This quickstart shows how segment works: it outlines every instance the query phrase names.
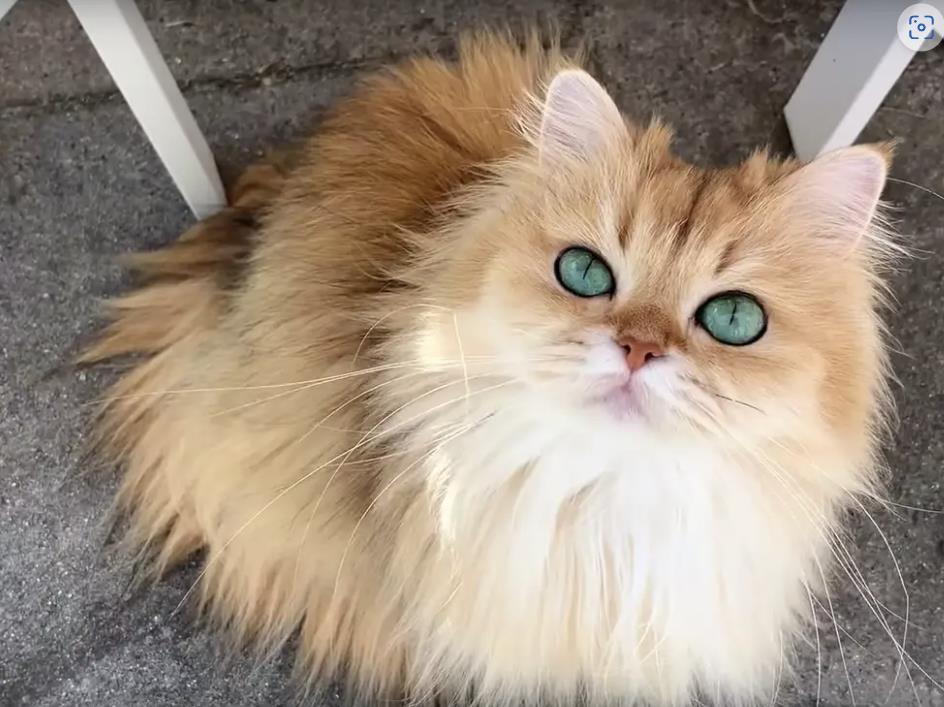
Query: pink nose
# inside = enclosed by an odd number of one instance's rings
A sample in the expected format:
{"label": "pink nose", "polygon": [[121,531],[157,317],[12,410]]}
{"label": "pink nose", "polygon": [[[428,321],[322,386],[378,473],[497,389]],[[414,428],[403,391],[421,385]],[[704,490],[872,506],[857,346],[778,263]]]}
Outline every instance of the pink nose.
{"label": "pink nose", "polygon": [[626,360],[629,367],[632,372],[637,371],[650,361],[664,355],[665,351],[659,344],[640,341],[632,337],[625,337],[619,342],[626,352]]}

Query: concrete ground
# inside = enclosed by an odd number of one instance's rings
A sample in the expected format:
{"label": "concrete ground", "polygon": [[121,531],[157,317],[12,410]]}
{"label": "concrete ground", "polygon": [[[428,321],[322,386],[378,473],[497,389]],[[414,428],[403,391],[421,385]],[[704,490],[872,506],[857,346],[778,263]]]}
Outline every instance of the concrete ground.
{"label": "concrete ground", "polygon": [[[289,704],[288,658],[258,670],[241,658],[224,661],[220,638],[174,610],[196,573],[187,566],[146,591],[128,592],[129,561],[115,546],[104,522],[114,478],[83,457],[90,407],[114,372],[72,370],[67,362],[100,321],[97,299],[120,291],[127,281],[113,262],[118,254],[171,241],[192,218],[62,0],[22,0],[0,24],[0,653],[0,705],[180,705],[237,706]],[[459,29],[533,18],[557,21],[567,42],[588,38],[597,72],[629,113],[640,117],[659,112],[677,127],[681,154],[705,163],[730,163],[765,141],[784,146],[780,111],[838,10],[840,0],[642,0],[620,4],[603,0],[527,0],[510,9],[504,0],[386,0],[270,0],[140,0],[140,5],[225,173],[246,164],[265,146],[299,135],[366,69],[415,51],[451,52]],[[892,555],[897,557],[909,599],[908,664],[915,688],[903,671],[896,682],[896,646],[847,579],[831,595],[838,630],[821,610],[821,661],[814,646],[801,647],[796,678],[779,693],[780,706],[815,705],[819,673],[822,705],[853,705],[874,705],[944,705],[944,693],[931,680],[944,681],[944,515],[921,509],[943,508],[941,464],[944,450],[944,199],[905,181],[944,193],[944,51],[943,47],[918,56],[866,130],[863,139],[901,139],[888,198],[916,256],[893,279],[898,302],[889,321],[902,351],[895,355],[901,423],[888,450],[895,513],[873,509],[875,522],[856,514],[850,546],[875,597],[887,607],[891,631],[901,633],[906,603]],[[339,696],[327,685],[321,701],[335,703]]]}

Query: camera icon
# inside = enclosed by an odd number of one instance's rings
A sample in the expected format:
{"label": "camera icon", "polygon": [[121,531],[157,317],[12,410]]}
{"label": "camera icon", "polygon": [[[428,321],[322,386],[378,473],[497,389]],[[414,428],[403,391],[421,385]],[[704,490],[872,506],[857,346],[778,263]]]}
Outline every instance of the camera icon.
{"label": "camera icon", "polygon": [[908,35],[911,40],[929,40],[936,38],[935,23],[935,17],[932,15],[910,15],[908,18]]}
{"label": "camera icon", "polygon": [[897,26],[898,36],[902,44],[912,51],[921,52],[929,51],[941,43],[944,29],[944,16],[939,8],[927,3],[915,3],[906,8],[899,16]]}

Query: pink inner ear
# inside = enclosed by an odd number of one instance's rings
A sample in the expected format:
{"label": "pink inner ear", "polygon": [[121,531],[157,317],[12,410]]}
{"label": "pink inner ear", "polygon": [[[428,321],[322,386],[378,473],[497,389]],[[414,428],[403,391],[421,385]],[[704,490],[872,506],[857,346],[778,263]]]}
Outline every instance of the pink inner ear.
{"label": "pink inner ear", "polygon": [[586,158],[597,154],[625,130],[621,113],[603,87],[583,70],[564,70],[555,76],[548,89],[542,114],[539,141],[541,157],[553,160],[560,158]]}
{"label": "pink inner ear", "polygon": [[884,155],[872,147],[857,146],[838,150],[826,154],[800,169],[791,177],[789,189],[794,200],[794,209],[802,210],[803,215],[849,238],[857,238],[866,228],[874,216],[887,174],[887,164]]}

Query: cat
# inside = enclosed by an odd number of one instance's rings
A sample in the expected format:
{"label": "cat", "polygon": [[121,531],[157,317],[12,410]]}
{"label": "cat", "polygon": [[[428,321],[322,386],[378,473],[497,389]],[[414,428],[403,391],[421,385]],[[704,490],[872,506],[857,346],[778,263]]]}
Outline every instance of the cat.
{"label": "cat", "polygon": [[881,484],[878,447],[890,409],[883,311],[885,268],[896,247],[881,218],[879,201],[892,151],[886,145],[840,148],[806,164],[756,153],[735,167],[701,170],[674,157],[668,127],[626,120],[602,86],[556,45],[483,32],[462,40],[457,61],[415,58],[364,79],[303,146],[250,167],[231,191],[231,206],[195,226],[168,248],[136,257],[141,287],[112,302],[112,321],[83,360],[136,355],[105,403],[97,436],[110,459],[125,467],[117,504],[130,516],[129,538],[157,574],[204,549],[198,603],[241,639],[270,652],[298,634],[298,664],[306,678],[345,676],[350,696],[416,701],[568,702],[680,705],[704,698],[737,705],[771,698],[828,576],[842,515]]}

